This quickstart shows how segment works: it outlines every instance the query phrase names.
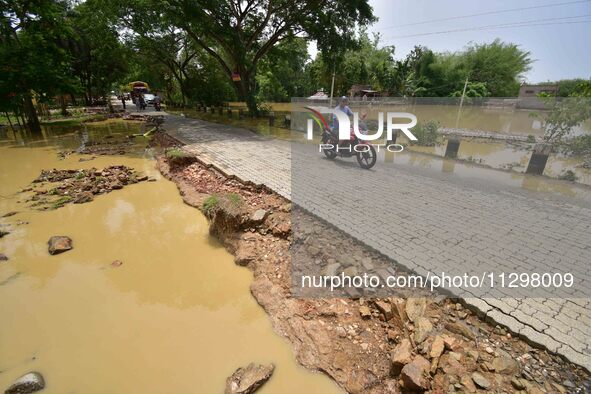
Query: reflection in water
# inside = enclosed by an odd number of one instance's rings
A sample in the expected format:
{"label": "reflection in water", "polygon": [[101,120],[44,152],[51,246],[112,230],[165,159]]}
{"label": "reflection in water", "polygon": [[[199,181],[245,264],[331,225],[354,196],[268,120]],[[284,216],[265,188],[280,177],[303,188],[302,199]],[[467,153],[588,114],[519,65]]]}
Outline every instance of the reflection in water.
{"label": "reflection in water", "polygon": [[[453,173],[457,176],[477,180],[485,180],[494,181],[517,187],[521,187],[530,191],[549,192],[556,193],[564,196],[575,197],[591,201],[591,189],[584,185],[579,185],[575,183],[553,179],[542,176],[538,176],[506,171],[496,171],[486,167],[469,162],[443,158],[427,153],[423,153],[424,148],[417,152],[412,147],[403,152],[394,154],[392,158],[387,157],[384,153],[380,159],[385,165],[406,165],[420,167],[447,173]],[[395,171],[395,167],[391,170]]]}
{"label": "reflection in water", "polygon": [[[250,294],[251,272],[235,265],[232,258],[208,233],[207,221],[198,211],[183,204],[175,185],[161,178],[152,161],[141,157],[145,140],[138,141],[136,154],[125,157],[101,156],[91,161],[79,162],[79,154],[60,159],[53,145],[75,147],[81,142],[78,134],[69,131],[67,135],[53,133],[40,143],[20,147],[4,144],[0,150],[0,214],[16,209],[17,215],[0,219],[0,225],[7,225],[11,233],[0,240],[0,251],[11,259],[0,265],[0,312],[3,317],[0,336],[0,389],[7,387],[14,379],[31,370],[39,370],[47,380],[46,393],[102,393],[115,391],[124,393],[203,392],[222,392],[226,378],[239,366],[252,362],[277,363],[276,373],[260,393],[328,393],[339,391],[327,377],[307,371],[296,364],[289,344],[273,332],[268,318]],[[156,178],[157,182],[143,182],[100,196],[90,203],[67,205],[55,211],[39,212],[26,207],[19,192],[45,168],[100,168],[121,163]],[[51,235],[67,235],[73,238],[74,250],[55,256],[47,254],[47,241]],[[123,132],[121,123],[107,127],[105,133]],[[87,128],[90,138],[96,137],[94,125]],[[123,262],[118,268],[110,265],[115,259]]]}
{"label": "reflection in water", "polygon": [[[530,158],[533,144],[522,142],[509,142],[466,137],[462,138],[457,158],[498,169],[511,170],[524,173]],[[505,134],[541,135],[539,120],[530,117],[530,111],[522,110],[503,110],[478,107],[465,107],[462,112],[460,127],[473,128],[490,132],[499,131]],[[249,129],[261,135],[286,140],[304,140],[304,132],[269,126],[267,118],[254,119],[250,118],[237,119],[236,110],[232,118],[223,115],[199,112],[192,110],[182,110],[186,115],[214,122],[222,123]],[[557,178],[567,170],[574,171],[578,183],[591,185],[591,170],[580,166],[584,161],[582,157],[569,158],[559,154],[552,154],[546,168],[545,175]],[[436,119],[444,126],[451,121],[455,122],[457,112],[454,106],[416,105],[405,109],[411,112],[417,108],[418,119]],[[428,147],[410,144],[402,134],[397,142],[404,144],[407,151],[414,151],[443,157],[445,153],[446,138],[442,137],[439,145]],[[280,123],[283,118],[288,112],[279,113],[278,111],[291,111],[291,103],[273,103],[272,105],[277,117],[276,124]],[[368,113],[375,115],[376,119],[378,111],[385,111],[382,107],[373,106]],[[582,124],[581,129],[591,133],[591,121]],[[391,162],[394,158],[388,154],[384,157],[386,162]],[[516,128],[527,132],[516,132]],[[319,137],[317,132],[315,138]],[[420,161],[424,159],[414,159]]]}

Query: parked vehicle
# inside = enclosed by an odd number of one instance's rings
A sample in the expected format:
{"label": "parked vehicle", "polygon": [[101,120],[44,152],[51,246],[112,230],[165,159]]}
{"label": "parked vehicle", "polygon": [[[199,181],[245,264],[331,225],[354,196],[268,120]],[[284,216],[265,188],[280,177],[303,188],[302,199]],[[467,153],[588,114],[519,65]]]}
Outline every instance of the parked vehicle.
{"label": "parked vehicle", "polygon": [[328,159],[333,160],[339,155],[343,158],[346,158],[356,156],[359,165],[365,169],[369,169],[373,167],[377,160],[377,154],[375,148],[370,144],[360,140],[355,134],[353,128],[351,128],[349,140],[338,140],[338,130],[332,130],[329,128],[325,128],[322,136],[323,152]]}
{"label": "parked vehicle", "polygon": [[155,95],[154,94],[146,93],[143,96],[146,104],[147,106],[154,105],[154,99]]}

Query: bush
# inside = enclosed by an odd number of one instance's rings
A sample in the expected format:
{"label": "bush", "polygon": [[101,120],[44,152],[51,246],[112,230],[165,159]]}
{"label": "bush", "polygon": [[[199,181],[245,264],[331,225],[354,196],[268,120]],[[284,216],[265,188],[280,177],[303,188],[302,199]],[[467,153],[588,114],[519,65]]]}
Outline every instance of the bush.
{"label": "bush", "polygon": [[213,194],[204,201],[202,205],[202,208],[204,212],[207,216],[210,216],[218,205],[219,203],[219,199],[217,195]]}
{"label": "bush", "polygon": [[568,154],[581,156],[591,158],[591,135],[583,135],[572,138],[563,144],[563,151]]}
{"label": "bush", "polygon": [[578,178],[574,172],[570,170],[568,170],[566,171],[558,177],[559,179],[564,180],[575,182]]}
{"label": "bush", "polygon": [[434,146],[438,144],[440,134],[438,132],[439,127],[439,123],[434,121],[429,121],[424,123],[419,123],[411,129],[411,131],[417,139],[417,141],[413,141],[410,143],[414,145],[427,146]]}

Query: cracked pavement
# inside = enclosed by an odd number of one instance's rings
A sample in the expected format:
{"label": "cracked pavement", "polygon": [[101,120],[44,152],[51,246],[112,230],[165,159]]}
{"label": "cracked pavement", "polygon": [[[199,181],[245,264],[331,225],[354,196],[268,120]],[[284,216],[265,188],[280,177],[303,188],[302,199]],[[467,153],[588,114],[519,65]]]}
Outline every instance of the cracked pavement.
{"label": "cracked pavement", "polygon": [[[580,194],[567,195],[527,190],[497,180],[498,171],[483,169],[484,178],[467,177],[420,167],[379,161],[375,168],[368,172],[359,168],[354,158],[334,161],[325,160],[310,146],[262,138],[247,130],[194,119],[169,116],[164,126],[171,135],[188,145],[183,148],[207,164],[211,164],[227,175],[258,184],[263,184],[324,220],[396,261],[403,266],[420,274],[449,268],[451,263],[458,272],[478,271],[493,266],[506,271],[535,272],[541,268],[549,270],[568,265],[583,286],[571,294],[523,293],[501,289],[471,291],[462,295],[466,303],[480,311],[492,322],[505,326],[528,341],[546,348],[587,369],[591,369],[591,338],[588,328],[591,323],[591,301],[588,295],[591,273],[591,200]],[[353,223],[342,214],[356,209],[373,216],[366,226]],[[360,180],[361,187],[353,193],[355,198],[338,198],[352,180]],[[376,201],[386,201],[387,209],[374,210]]]}

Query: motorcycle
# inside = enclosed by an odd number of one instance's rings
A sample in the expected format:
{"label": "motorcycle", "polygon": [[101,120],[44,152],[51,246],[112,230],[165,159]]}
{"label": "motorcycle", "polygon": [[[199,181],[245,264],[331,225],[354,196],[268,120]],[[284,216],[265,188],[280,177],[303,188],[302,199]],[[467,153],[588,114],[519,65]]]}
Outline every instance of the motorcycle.
{"label": "motorcycle", "polygon": [[161,110],[161,106],[160,102],[156,102],[155,101],[154,106],[155,111],[159,111]]}
{"label": "motorcycle", "polygon": [[377,160],[377,154],[375,148],[370,144],[360,140],[355,134],[353,128],[351,128],[349,140],[339,140],[338,135],[338,131],[325,128],[322,135],[322,150],[324,154],[329,160],[333,160],[339,155],[343,158],[348,158],[355,155],[358,163],[362,169],[369,169],[373,167]]}

